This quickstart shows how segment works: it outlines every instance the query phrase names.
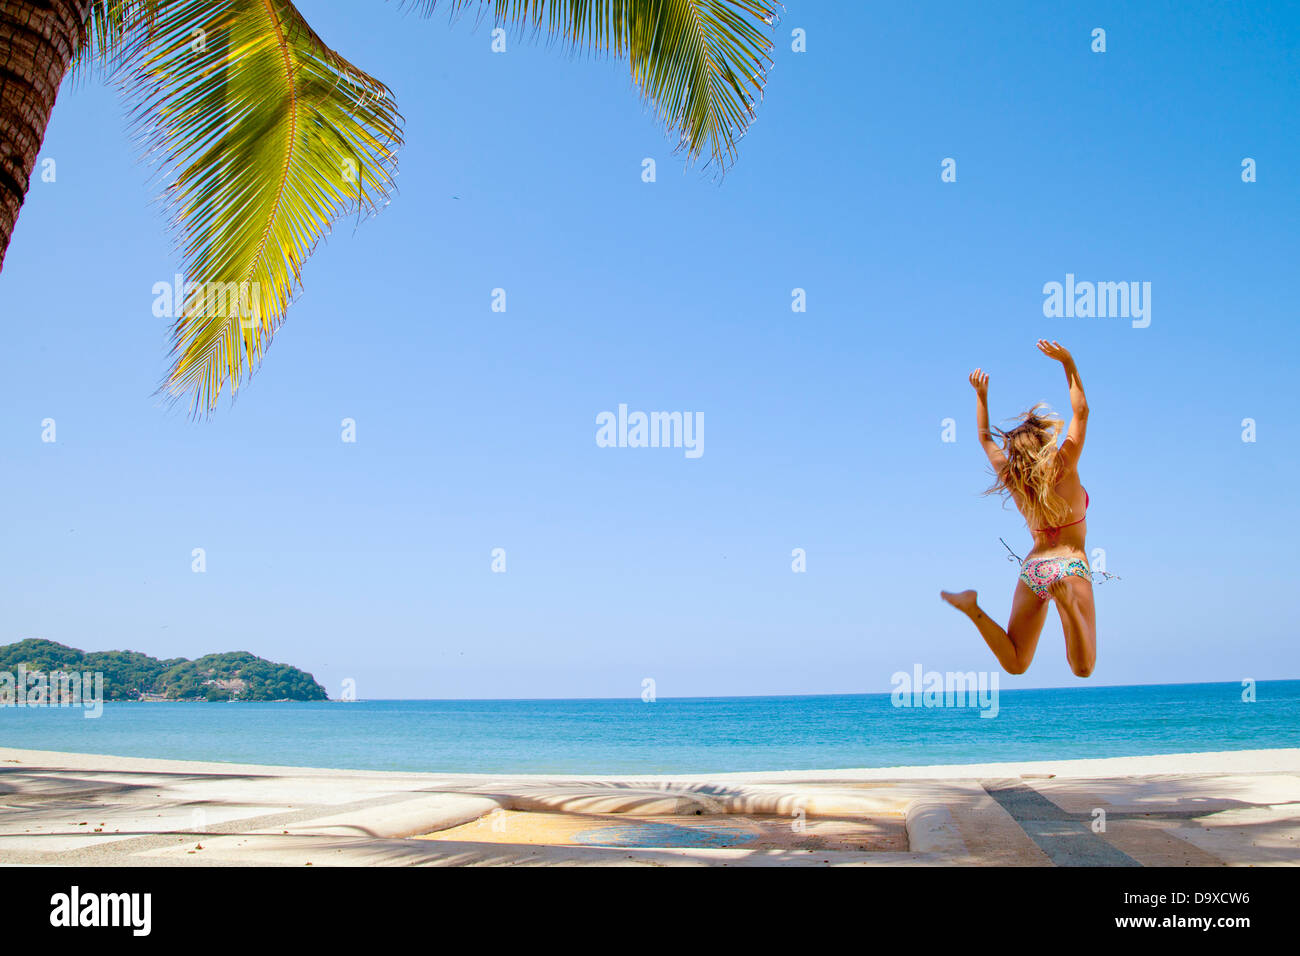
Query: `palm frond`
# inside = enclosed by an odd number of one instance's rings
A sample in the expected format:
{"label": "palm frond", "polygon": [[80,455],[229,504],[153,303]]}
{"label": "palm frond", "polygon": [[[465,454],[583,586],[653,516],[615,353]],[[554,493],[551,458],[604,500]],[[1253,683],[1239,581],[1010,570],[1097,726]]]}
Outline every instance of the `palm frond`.
{"label": "palm frond", "polygon": [[93,0],[84,24],[84,35],[70,65],[70,75],[78,82],[99,71],[110,75],[119,64],[127,39],[149,28],[163,0]]}
{"label": "palm frond", "polygon": [[551,36],[572,50],[628,59],[633,79],[668,128],[675,133],[689,160],[695,160],[707,146],[712,159],[724,170],[735,159],[736,145],[754,119],[772,61],[770,37],[763,27],[773,25],[782,5],[776,0],[414,0],[413,6],[426,16],[441,7],[450,11],[453,19],[473,7],[481,17],[490,12],[495,25]]}
{"label": "palm frond", "polygon": [[352,211],[371,211],[386,200],[395,176],[395,152],[401,141],[401,118],[389,89],[329,49],[288,0],[167,0],[118,42],[137,133],[159,163],[166,183],[166,199],[185,261],[185,289],[178,302],[172,332],[172,366],[161,389],[177,400],[188,396],[191,414],[210,413],[228,383],[232,395],[258,364],[301,281],[302,264],[336,219]]}

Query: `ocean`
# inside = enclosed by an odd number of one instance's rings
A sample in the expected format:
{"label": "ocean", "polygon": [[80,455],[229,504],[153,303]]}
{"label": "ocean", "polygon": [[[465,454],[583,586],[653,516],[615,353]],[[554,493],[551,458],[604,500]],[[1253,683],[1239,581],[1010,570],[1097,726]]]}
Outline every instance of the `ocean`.
{"label": "ocean", "polygon": [[106,703],[101,717],[87,720],[80,709],[0,706],[0,746],[130,756],[351,769],[498,773],[631,774],[830,769],[1048,759],[1086,758],[1300,746],[1300,681],[1260,681],[1254,702],[1243,702],[1240,683],[1094,687],[1000,691],[996,717],[984,718],[975,707],[897,707],[889,694],[720,698],[549,700],[389,700],[306,703]]}

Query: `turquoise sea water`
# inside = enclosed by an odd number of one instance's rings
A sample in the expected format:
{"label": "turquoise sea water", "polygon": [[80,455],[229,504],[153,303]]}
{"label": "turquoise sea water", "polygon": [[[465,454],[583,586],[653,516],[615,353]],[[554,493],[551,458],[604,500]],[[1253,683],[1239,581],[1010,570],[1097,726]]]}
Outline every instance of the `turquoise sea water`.
{"label": "turquoise sea water", "polygon": [[978,708],[895,708],[889,694],[640,700],[380,701],[309,703],[108,703],[99,719],[85,719],[80,710],[0,706],[0,746],[150,757],[322,767],[418,771],[607,774],[829,769],[1041,759],[1080,758],[1300,746],[1300,681],[1259,682],[1256,703],[1243,703],[1241,684],[1229,683],[1001,691],[997,717],[981,719]]}

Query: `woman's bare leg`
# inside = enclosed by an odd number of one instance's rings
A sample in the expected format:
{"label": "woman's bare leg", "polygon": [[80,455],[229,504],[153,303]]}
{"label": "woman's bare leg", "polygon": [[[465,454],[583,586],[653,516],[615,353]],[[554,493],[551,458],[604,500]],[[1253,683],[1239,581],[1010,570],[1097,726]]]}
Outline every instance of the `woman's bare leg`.
{"label": "woman's bare leg", "polygon": [[1067,659],[1074,674],[1079,677],[1087,677],[1092,673],[1096,658],[1096,640],[1095,607],[1091,582],[1076,576],[1061,578],[1048,589],[1057,606],[1065,639]]}
{"label": "woman's bare leg", "polygon": [[977,593],[973,590],[958,592],[941,592],[941,597],[972,620],[1003,668],[1010,674],[1023,674],[1033,659],[1040,634],[1046,619],[1048,602],[1040,599],[1022,581],[1018,581],[1013,597],[1013,606],[1008,626],[1005,630],[988,616],[977,604]]}

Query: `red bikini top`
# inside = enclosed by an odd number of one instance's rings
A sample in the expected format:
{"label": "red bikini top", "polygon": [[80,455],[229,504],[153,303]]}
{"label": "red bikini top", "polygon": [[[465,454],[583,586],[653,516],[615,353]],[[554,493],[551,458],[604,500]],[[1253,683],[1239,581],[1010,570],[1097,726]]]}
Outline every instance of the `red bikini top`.
{"label": "red bikini top", "polygon": [[1087,509],[1090,504],[1090,498],[1085,488],[1085,512],[1084,516],[1076,520],[1060,526],[1040,529],[1036,529],[1035,533],[1054,533],[1064,528],[1072,526],[1086,520],[1086,515]]}

